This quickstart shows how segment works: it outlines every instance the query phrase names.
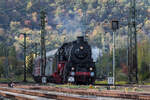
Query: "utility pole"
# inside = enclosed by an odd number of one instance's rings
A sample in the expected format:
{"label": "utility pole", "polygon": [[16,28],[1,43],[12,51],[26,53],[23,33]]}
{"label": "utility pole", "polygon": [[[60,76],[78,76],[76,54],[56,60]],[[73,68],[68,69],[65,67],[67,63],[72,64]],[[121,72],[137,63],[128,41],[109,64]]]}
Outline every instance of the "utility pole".
{"label": "utility pole", "polygon": [[8,61],[9,51],[7,41],[7,39],[5,43],[4,41],[4,49],[3,50],[5,51],[3,51],[5,55],[6,59],[5,60],[5,77],[8,78],[9,66],[9,59]]}
{"label": "utility pole", "polygon": [[42,83],[46,83],[45,71],[46,65],[46,54],[45,41],[45,24],[46,20],[45,22],[46,15],[45,11],[41,11],[41,59],[42,65],[41,63],[42,67],[41,65],[42,69]]}
{"label": "utility pole", "polygon": [[23,44],[24,50],[24,78],[23,82],[27,82],[26,77],[26,40],[27,34],[26,33],[22,33],[20,34],[24,35],[24,46]]}
{"label": "utility pole", "polygon": [[136,0],[130,0],[130,9],[129,24],[128,29],[129,27],[129,35],[128,33],[129,39],[129,44],[128,57],[129,61],[128,59],[128,67],[129,73],[128,78],[129,76],[129,80],[132,84],[133,82],[136,83],[134,82],[138,83],[138,71],[137,56],[137,40],[136,25]]}
{"label": "utility pole", "polygon": [[83,5],[82,4],[83,8],[82,6],[83,14],[82,22],[83,24],[83,34],[85,40],[86,38],[87,26],[87,20],[86,16],[87,4],[85,1],[82,1]]}

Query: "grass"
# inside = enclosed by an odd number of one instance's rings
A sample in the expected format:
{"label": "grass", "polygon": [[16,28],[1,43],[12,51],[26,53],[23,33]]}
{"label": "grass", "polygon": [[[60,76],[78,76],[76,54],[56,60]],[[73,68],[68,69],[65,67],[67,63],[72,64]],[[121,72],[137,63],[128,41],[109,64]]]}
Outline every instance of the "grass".
{"label": "grass", "polygon": [[0,78],[0,82],[10,82],[10,79],[2,78]]}
{"label": "grass", "polygon": [[150,83],[144,83],[144,85],[150,85]]}
{"label": "grass", "polygon": [[55,87],[67,88],[71,88],[78,89],[78,88],[87,89],[89,88],[89,85],[77,85],[69,84],[66,84],[62,85],[56,85]]}
{"label": "grass", "polygon": [[[24,76],[22,75],[18,76],[13,76],[12,78],[12,76],[8,78],[1,77],[0,80],[0,82],[8,82],[12,81],[17,82],[22,82],[24,78]],[[28,76],[27,74],[27,78],[26,78],[28,82],[34,82],[34,81],[31,76]]]}
{"label": "grass", "polygon": [[119,81],[114,84],[119,85],[124,85],[128,83],[129,82],[123,81]]}
{"label": "grass", "polygon": [[[115,84],[118,85],[124,85],[128,83],[129,82],[123,81],[116,81]],[[105,81],[95,81],[95,84],[108,84],[107,80],[103,80]]]}
{"label": "grass", "polygon": [[108,84],[106,80],[102,81],[95,81],[95,84]]}

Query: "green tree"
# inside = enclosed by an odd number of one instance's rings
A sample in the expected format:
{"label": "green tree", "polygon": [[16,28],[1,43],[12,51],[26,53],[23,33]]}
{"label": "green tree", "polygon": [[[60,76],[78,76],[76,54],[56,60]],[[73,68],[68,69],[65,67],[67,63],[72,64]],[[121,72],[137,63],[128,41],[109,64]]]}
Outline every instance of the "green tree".
{"label": "green tree", "polygon": [[150,42],[147,40],[143,41],[142,42],[138,44],[138,63],[139,75],[140,81],[143,81],[149,78],[150,74],[150,68],[149,70],[150,66],[150,61],[149,63],[150,59],[150,52],[149,47],[150,49],[150,43],[149,45]]}

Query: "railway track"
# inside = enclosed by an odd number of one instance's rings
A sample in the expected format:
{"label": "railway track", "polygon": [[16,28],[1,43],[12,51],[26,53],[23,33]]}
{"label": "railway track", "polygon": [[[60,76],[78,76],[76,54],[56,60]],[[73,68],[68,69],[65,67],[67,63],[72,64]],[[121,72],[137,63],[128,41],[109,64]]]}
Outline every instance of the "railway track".
{"label": "railway track", "polygon": [[13,99],[22,100],[92,100],[92,97],[91,99],[86,97],[81,97],[81,95],[72,94],[59,92],[46,91],[38,90],[32,90],[17,88],[16,88],[0,87],[0,95],[4,97]]}
{"label": "railway track", "polygon": [[[124,100],[128,99],[145,100],[150,100],[150,93],[146,93],[128,92],[123,92],[116,90],[103,90],[103,91],[92,89],[80,89],[62,88],[50,86],[46,86],[32,85],[16,85],[15,88],[8,88],[6,84],[2,84],[4,85],[0,85],[0,95],[1,95],[8,98],[12,98],[26,100],[45,100],[49,99],[60,100]],[[118,99],[121,98],[123,99]]]}
{"label": "railway track", "polygon": [[[64,88],[60,88],[49,86],[37,86],[31,87],[33,86],[29,87],[24,87],[23,85],[23,88],[26,88],[34,90],[39,90],[54,91],[66,93],[70,93],[82,95],[87,95],[99,97],[106,97],[117,98],[115,99],[120,98],[122,98],[121,100],[123,100],[123,98],[126,99],[130,99],[143,100],[150,100],[150,93],[146,93],[130,92],[124,92],[116,90],[105,90],[101,91],[93,89],[76,89]],[[110,99],[105,99],[108,100]],[[95,100],[95,98],[93,99]]]}
{"label": "railway track", "polygon": [[68,93],[53,91],[48,91],[39,89],[37,90],[33,90],[32,88],[29,90],[30,89],[16,88],[0,87],[0,95],[4,97],[13,99],[17,100],[15,99],[20,100],[125,100],[127,99],[114,98],[106,97],[102,97],[90,95],[82,95],[78,94]]}

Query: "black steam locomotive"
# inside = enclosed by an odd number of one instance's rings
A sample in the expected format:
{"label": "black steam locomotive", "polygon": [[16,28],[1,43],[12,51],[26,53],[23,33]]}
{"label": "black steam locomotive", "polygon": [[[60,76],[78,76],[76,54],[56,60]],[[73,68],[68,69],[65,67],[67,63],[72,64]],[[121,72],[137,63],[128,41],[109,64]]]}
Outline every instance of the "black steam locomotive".
{"label": "black steam locomotive", "polygon": [[[80,36],[82,37],[78,37],[76,41],[65,43],[57,50],[47,53],[47,64],[45,70],[45,76],[47,77],[47,81],[51,82],[60,83],[67,83],[69,82],[79,84],[90,84],[94,83],[96,75],[95,63],[93,61],[92,57],[92,53],[91,48],[87,41],[84,40],[84,37]],[[35,66],[33,70],[33,74],[35,81],[39,82],[40,80],[41,82],[41,59],[39,56],[35,61]]]}

